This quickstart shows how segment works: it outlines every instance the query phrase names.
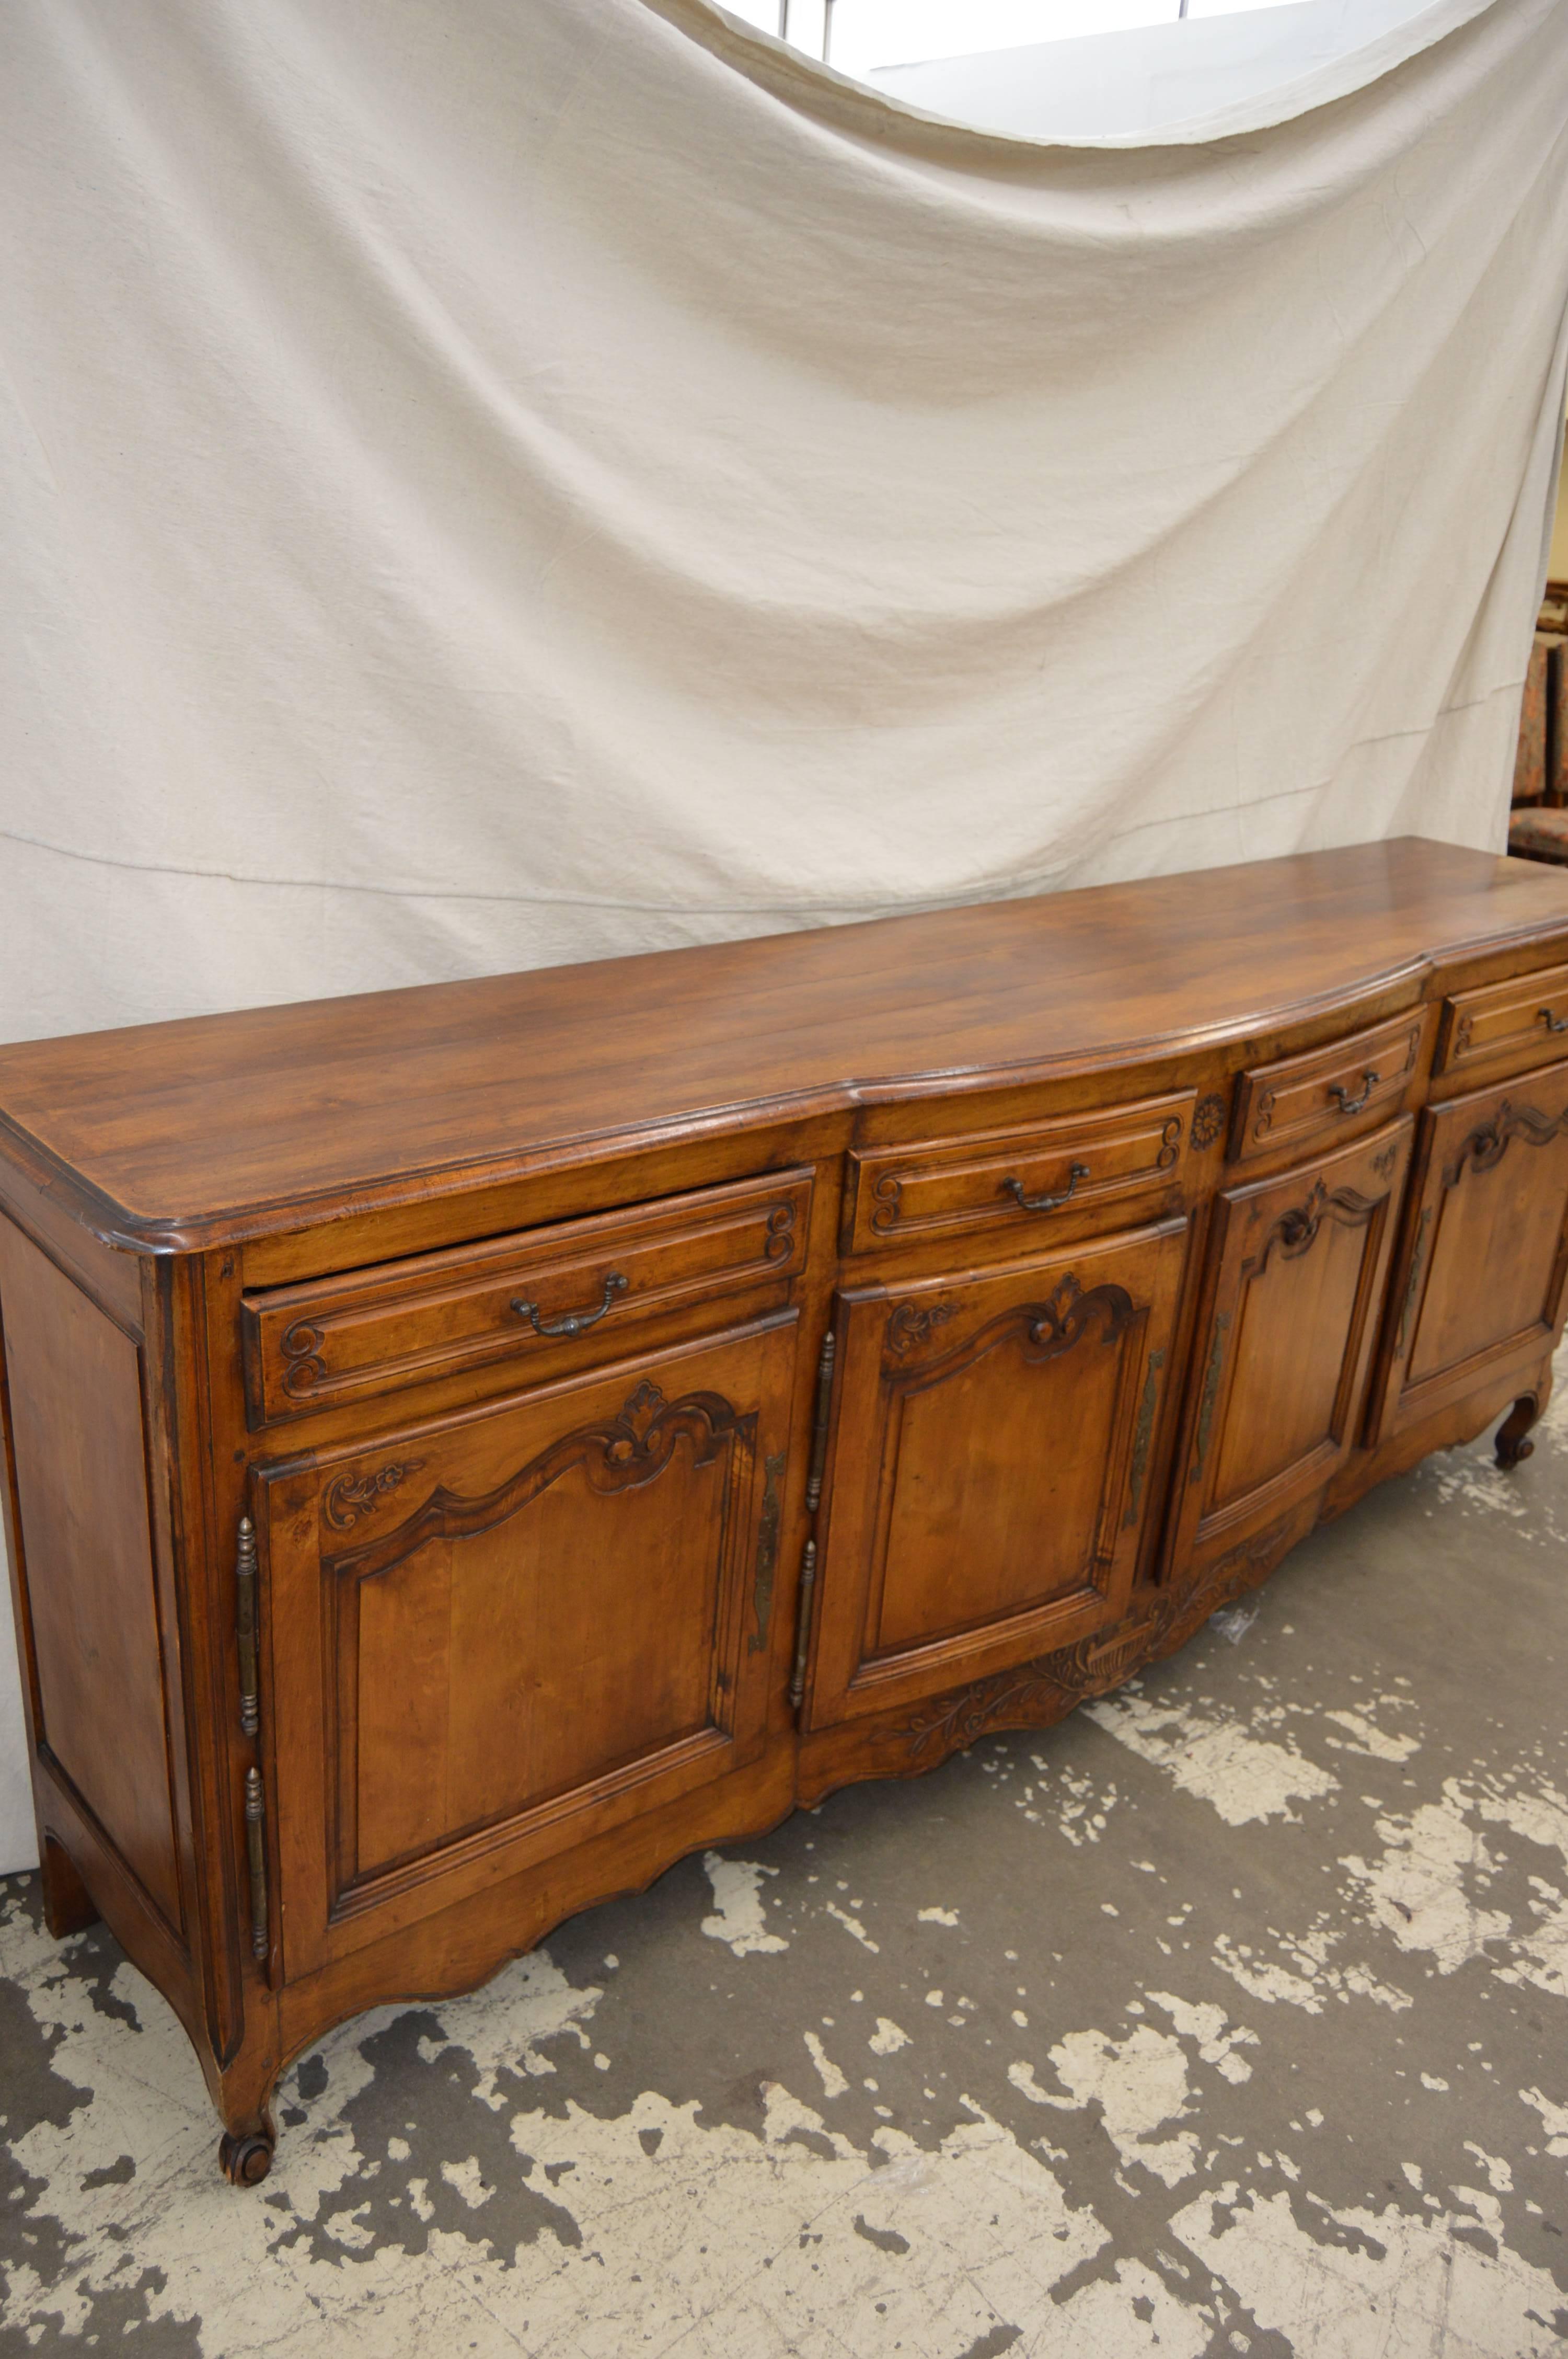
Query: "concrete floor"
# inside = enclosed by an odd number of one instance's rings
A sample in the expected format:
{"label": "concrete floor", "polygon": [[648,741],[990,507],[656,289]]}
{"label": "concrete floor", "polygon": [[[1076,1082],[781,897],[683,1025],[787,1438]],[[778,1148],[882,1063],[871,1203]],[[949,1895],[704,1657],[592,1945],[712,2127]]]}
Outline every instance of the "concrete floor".
{"label": "concrete floor", "polygon": [[1527,2359],[1568,2346],[1568,1753],[1564,1734],[1568,1381],[1532,1460],[1513,1477],[1493,1473],[1485,1445],[1436,1459],[1301,1549],[1253,1603],[1116,1697],[1049,1731],[988,1740],[920,1783],[855,1788],[738,1853],[680,1864],[646,1896],[590,1911],[471,1998],[359,2017],[290,2071],[274,2176],[249,2196],[215,2177],[213,2125],[195,2063],[169,2013],[101,1930],[58,1946],[39,1930],[33,1878],[0,1883],[0,2352],[272,2354],[531,2354],[531,2359],[774,2359],[775,2354],[1103,2359]]}

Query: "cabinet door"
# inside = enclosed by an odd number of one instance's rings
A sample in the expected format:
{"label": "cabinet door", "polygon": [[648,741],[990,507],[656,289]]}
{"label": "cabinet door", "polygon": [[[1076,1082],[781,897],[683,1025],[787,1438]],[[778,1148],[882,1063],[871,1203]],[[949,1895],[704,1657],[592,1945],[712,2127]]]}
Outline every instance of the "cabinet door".
{"label": "cabinet door", "polygon": [[1225,1190],[1217,1199],[1206,1282],[1192,1366],[1184,1468],[1175,1500],[1174,1564],[1207,1560],[1256,1531],[1275,1534],[1321,1490],[1357,1440],[1390,1263],[1395,1220],[1410,1158],[1413,1123],[1408,1116],[1357,1144],[1271,1179]]}
{"label": "cabinet door", "polygon": [[1416,1188],[1406,1234],[1384,1400],[1383,1430],[1394,1432],[1475,1390],[1506,1380],[1515,1362],[1524,1366],[1549,1354],[1563,1314],[1564,1218],[1568,1209],[1568,1064],[1560,1063],[1498,1087],[1465,1096],[1422,1115]]}
{"label": "cabinet door", "polygon": [[806,1712],[813,1727],[902,1704],[1075,1640],[1116,1616],[1130,1589],[1151,1499],[1150,1465],[1187,1242],[1187,1222],[1173,1222],[1040,1255],[985,1273],[966,1268],[893,1288],[882,1284],[841,1292],[836,1309],[838,1368],[815,1653]]}
{"label": "cabinet door", "polygon": [[755,1758],[763,1745],[770,1689],[783,1690],[791,1635],[772,1610],[796,1331],[793,1313],[723,1337],[635,1359],[535,1393],[388,1433],[359,1452],[258,1469],[254,1481],[270,1664],[263,1719],[271,1725],[286,1973],[293,1978],[471,1891],[668,1801]]}

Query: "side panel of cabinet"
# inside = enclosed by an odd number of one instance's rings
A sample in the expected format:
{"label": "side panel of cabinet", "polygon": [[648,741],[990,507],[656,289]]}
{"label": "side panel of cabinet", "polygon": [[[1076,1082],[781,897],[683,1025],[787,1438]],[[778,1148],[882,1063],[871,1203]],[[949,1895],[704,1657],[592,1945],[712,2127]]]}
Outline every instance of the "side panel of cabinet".
{"label": "side panel of cabinet", "polygon": [[765,1743],[769,1695],[783,1689],[790,1635],[772,1610],[797,1324],[793,1313],[702,1343],[641,1356],[582,1378],[385,1436],[351,1456],[259,1470],[256,1486],[272,1664],[274,1788],[279,1795],[285,1970],[290,1979],[502,1877],[691,1791],[756,1758]]}
{"label": "side panel of cabinet", "polygon": [[1130,1589],[1149,1504],[1147,1478],[1187,1245],[1187,1222],[1175,1220],[1120,1236],[1083,1243],[986,1272],[962,1269],[891,1288],[883,1284],[842,1292],[836,1311],[839,1369],[807,1724],[816,1728],[926,1696],[1080,1637],[1115,1616]]}
{"label": "side panel of cabinet", "polygon": [[162,1620],[156,1573],[141,1343],[9,1220],[0,1215],[0,1314],[3,1318],[18,1517],[17,1591],[25,1599],[38,1708],[38,1743],[168,1932],[183,1945],[186,1934],[177,1847],[168,1704],[174,1637]]}
{"label": "side panel of cabinet", "polygon": [[1387,1286],[1397,1213],[1410,1158],[1413,1124],[1408,1116],[1364,1141],[1271,1179],[1222,1191],[1217,1201],[1207,1277],[1190,1378],[1185,1442],[1173,1509],[1174,1565],[1203,1561],[1255,1532],[1264,1538],[1286,1529],[1356,1446]]}
{"label": "side panel of cabinet", "polygon": [[1407,1222],[1381,1412],[1381,1434],[1387,1437],[1507,1375],[1512,1364],[1549,1354],[1563,1312],[1564,1220],[1568,1212],[1568,1063],[1561,1063],[1492,1089],[1467,1095],[1423,1115],[1411,1215]]}

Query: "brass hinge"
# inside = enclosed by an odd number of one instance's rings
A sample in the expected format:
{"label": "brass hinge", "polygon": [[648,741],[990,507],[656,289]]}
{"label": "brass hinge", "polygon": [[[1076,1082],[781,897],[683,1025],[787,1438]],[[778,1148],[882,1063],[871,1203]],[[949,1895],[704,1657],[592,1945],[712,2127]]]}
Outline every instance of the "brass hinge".
{"label": "brass hinge", "polygon": [[1163,1347],[1149,1353],[1146,1379],[1137,1419],[1130,1477],[1129,1503],[1124,1520],[1124,1528],[1132,1528],[1138,1521],[1158,1399],[1160,1377],[1165,1356]]}
{"label": "brass hinge", "polygon": [[1429,1228],[1436,1207],[1430,1203],[1423,1209],[1416,1234],[1402,1306],[1395,1354],[1396,1360],[1404,1357],[1410,1339],[1411,1323],[1418,1295]]}
{"label": "brass hinge", "polygon": [[269,1935],[265,1832],[265,1794],[261,1771],[254,1766],[244,1773],[244,1814],[250,1884],[253,1955],[259,1961],[265,1961],[269,1947]]}
{"label": "brass hinge", "polygon": [[240,1723],[243,1733],[253,1737],[259,1731],[259,1702],[256,1592],[257,1555],[254,1525],[249,1516],[240,1518],[235,1569],[237,1644],[240,1679]]}
{"label": "brass hinge", "polygon": [[754,1629],[748,1640],[748,1653],[758,1654],[767,1649],[780,1533],[782,1508],[780,1487],[787,1470],[787,1452],[780,1452],[764,1459],[764,1495],[759,1521],[753,1586]]}
{"label": "brass hinge", "polygon": [[812,1451],[806,1494],[806,1506],[808,1513],[815,1515],[820,1504],[827,1446],[837,1342],[830,1329],[825,1336],[819,1359]]}
{"label": "brass hinge", "polygon": [[1216,1317],[1210,1354],[1202,1394],[1196,1440],[1196,1451],[1189,1480],[1195,1482],[1201,1477],[1206,1459],[1225,1352],[1227,1332],[1230,1324],[1230,1313],[1223,1312]]}
{"label": "brass hinge", "polygon": [[798,1711],[804,1697],[817,1553],[816,1542],[813,1539],[806,1542],[803,1553],[799,1587],[796,1644],[789,1693],[791,1705]]}

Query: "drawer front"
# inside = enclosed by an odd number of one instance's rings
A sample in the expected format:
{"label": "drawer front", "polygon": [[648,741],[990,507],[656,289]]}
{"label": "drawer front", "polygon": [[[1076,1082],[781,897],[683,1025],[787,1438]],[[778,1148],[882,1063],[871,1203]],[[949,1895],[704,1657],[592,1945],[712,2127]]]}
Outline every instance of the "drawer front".
{"label": "drawer front", "polygon": [[254,1428],[506,1359],[569,1354],[572,1364],[621,1352],[628,1330],[687,1306],[762,1288],[781,1303],[805,1263],[812,1181],[810,1172],[796,1170],[612,1212],[540,1230],[245,1297],[242,1310],[248,1419]]}
{"label": "drawer front", "polygon": [[1420,1069],[1425,1011],[1417,1009],[1394,1020],[1309,1052],[1245,1071],[1238,1088],[1230,1160],[1243,1162],[1290,1148],[1314,1147],[1368,1129],[1398,1112]]}
{"label": "drawer front", "polygon": [[1499,1075],[1549,1063],[1563,1054],[1563,1037],[1568,1035],[1568,965],[1559,965],[1449,997],[1444,1004],[1443,1026],[1434,1068],[1435,1072],[1475,1072]]}
{"label": "drawer front", "polygon": [[848,1250],[870,1253],[894,1244],[1005,1225],[1025,1235],[1057,1216],[1114,1205],[1119,1217],[1134,1199],[1178,1199],[1195,1093],[1188,1091],[1124,1105],[950,1139],[909,1142],[850,1154],[846,1223]]}

